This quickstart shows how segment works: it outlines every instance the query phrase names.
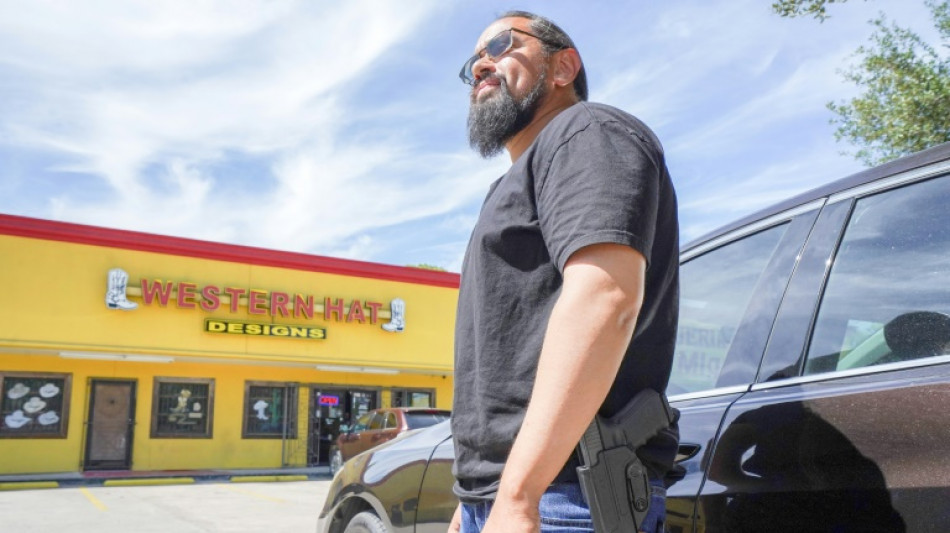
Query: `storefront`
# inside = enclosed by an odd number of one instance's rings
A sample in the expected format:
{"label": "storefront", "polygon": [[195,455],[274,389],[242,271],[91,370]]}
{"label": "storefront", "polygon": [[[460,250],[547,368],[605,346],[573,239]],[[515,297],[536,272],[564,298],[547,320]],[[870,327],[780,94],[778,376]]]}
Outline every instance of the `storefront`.
{"label": "storefront", "polygon": [[452,336],[459,279],[457,274],[367,263],[0,215],[0,474],[62,472],[100,469],[167,470],[301,466],[325,464],[329,447],[342,424],[377,406],[428,406],[452,408]]}

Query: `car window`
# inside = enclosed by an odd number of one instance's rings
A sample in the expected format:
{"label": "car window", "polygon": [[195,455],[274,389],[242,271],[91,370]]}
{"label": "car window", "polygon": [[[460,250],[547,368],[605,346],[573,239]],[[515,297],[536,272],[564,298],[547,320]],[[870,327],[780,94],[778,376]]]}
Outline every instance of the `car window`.
{"label": "car window", "polygon": [[942,177],[863,198],[856,202],[833,263],[819,308],[806,358],[805,374],[851,369],[945,354],[950,343],[950,211],[950,177]]}
{"label": "car window", "polygon": [[450,416],[450,412],[446,411],[419,411],[406,413],[407,424],[409,429],[417,429],[431,426],[448,419]]}
{"label": "car window", "polygon": [[368,428],[370,420],[372,413],[366,413],[358,418],[352,429],[353,432],[358,432],[366,430]]}
{"label": "car window", "polygon": [[700,391],[715,388],[731,343],[758,281],[786,230],[788,225],[782,224],[732,242],[683,263],[680,269],[680,309],[677,341],[668,393],[672,395]]}
{"label": "car window", "polygon": [[385,422],[385,429],[390,429],[398,427],[397,418],[395,413],[391,412],[386,415]]}
{"label": "car window", "polygon": [[381,413],[375,413],[372,418],[369,425],[369,430],[377,430],[382,429],[385,420],[385,416]]}

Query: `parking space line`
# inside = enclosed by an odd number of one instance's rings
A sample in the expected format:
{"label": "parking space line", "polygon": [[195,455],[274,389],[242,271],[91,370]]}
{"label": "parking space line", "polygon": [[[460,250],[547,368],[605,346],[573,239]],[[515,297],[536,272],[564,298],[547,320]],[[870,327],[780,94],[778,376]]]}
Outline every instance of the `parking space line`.
{"label": "parking space line", "polygon": [[279,503],[286,503],[286,500],[272,497],[250,491],[237,488],[230,486],[224,486],[230,491],[250,496],[256,498],[260,499],[267,500]]}
{"label": "parking space line", "polygon": [[107,507],[99,500],[85,487],[81,487],[79,490],[91,503],[101,511],[107,511]]}

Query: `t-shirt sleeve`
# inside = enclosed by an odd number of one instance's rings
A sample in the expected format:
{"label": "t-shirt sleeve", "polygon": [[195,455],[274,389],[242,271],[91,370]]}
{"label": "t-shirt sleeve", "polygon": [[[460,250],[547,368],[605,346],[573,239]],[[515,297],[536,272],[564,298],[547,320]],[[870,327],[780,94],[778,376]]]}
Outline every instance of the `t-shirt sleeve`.
{"label": "t-shirt sleeve", "polygon": [[619,122],[595,122],[575,134],[557,148],[536,189],[539,222],[550,256],[561,272],[572,254],[583,247],[595,244],[612,243],[630,246],[640,252],[649,264],[655,229],[660,175],[659,153],[635,132]]}

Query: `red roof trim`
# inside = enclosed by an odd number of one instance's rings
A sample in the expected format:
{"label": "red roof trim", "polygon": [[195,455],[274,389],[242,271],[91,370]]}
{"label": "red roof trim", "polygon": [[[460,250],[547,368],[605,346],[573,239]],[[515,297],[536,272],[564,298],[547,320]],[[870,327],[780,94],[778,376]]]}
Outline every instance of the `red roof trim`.
{"label": "red roof trim", "polygon": [[0,214],[0,234],[82,244],[92,245],[207,259],[343,275],[452,288],[459,288],[460,274],[365,262],[206,241],[158,235],[131,231]]}

